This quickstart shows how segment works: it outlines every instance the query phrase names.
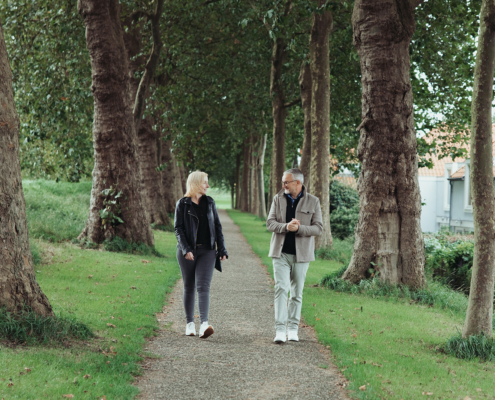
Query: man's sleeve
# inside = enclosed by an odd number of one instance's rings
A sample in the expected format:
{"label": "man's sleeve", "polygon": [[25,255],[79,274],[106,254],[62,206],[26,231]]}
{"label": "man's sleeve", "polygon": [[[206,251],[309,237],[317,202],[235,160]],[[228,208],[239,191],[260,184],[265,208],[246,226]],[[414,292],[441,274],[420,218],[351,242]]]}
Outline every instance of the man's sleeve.
{"label": "man's sleeve", "polygon": [[315,206],[315,211],[312,216],[311,225],[299,225],[299,229],[296,233],[296,236],[320,236],[322,232],[323,228],[323,224],[322,220],[321,209],[319,199],[317,199],[317,203]]}
{"label": "man's sleeve", "polygon": [[272,232],[279,233],[286,233],[288,232],[287,227],[287,223],[281,223],[276,220],[276,208],[278,204],[275,197],[272,202],[270,210],[267,219],[266,225],[268,230]]}

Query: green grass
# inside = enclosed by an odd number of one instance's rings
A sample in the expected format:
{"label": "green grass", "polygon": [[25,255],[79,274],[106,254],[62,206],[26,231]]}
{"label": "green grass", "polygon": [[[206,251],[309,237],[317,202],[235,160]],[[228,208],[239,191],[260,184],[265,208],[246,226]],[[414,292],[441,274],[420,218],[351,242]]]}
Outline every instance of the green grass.
{"label": "green grass", "polygon": [[[175,257],[176,241],[172,233],[155,231],[156,248],[164,257],[132,255],[92,250],[84,250],[70,243],[53,244],[45,242],[37,243],[47,258],[51,258],[50,263],[36,266],[37,279],[43,291],[48,297],[56,313],[83,323],[92,329],[98,338],[84,342],[73,341],[70,347],[58,346],[10,347],[3,344],[0,353],[0,397],[9,399],[62,398],[62,394],[74,394],[74,398],[101,398],[104,394],[107,399],[130,399],[139,392],[132,384],[134,375],[140,374],[139,361],[143,359],[144,338],[153,335],[158,326],[155,314],[161,312],[165,298],[180,275]],[[26,373],[25,368],[30,368],[31,372]],[[86,374],[92,376],[84,380]]]}
{"label": "green grass", "polygon": [[[97,336],[91,339],[81,340],[65,336],[57,342],[41,345],[14,345],[5,339],[8,332],[0,339],[0,399],[35,399],[39,398],[62,399],[64,394],[73,394],[74,398],[95,399],[132,399],[139,391],[133,384],[134,376],[141,374],[139,363],[146,356],[145,338],[155,335],[158,325],[156,314],[161,312],[166,298],[180,276],[176,258],[176,239],[172,232],[154,231],[156,254],[139,255],[84,249],[66,240],[77,236],[85,223],[91,187],[91,182],[73,183],[58,183],[40,180],[24,182],[30,232],[35,238],[30,240],[36,261],[35,268],[36,278],[62,324],[49,328],[63,334],[63,330],[81,328],[83,323]],[[13,325],[11,321],[0,321],[0,325],[21,329]]]}
{"label": "green grass", "polygon": [[54,242],[58,242],[75,238],[80,234],[84,227],[89,213],[89,204],[92,181],[83,181],[79,183],[60,182],[50,181],[40,179],[38,180],[23,180],[23,187],[26,204],[26,210],[30,239],[39,238]]}
{"label": "green grass", "polygon": [[222,189],[213,188],[209,188],[207,192],[207,195],[213,198],[215,201],[218,210],[219,209],[230,209],[231,207],[231,196],[230,192]]}
{"label": "green grass", "polygon": [[[366,399],[417,399],[421,398],[444,399],[463,399],[467,396],[472,399],[495,399],[494,363],[481,363],[479,359],[461,360],[443,352],[444,342],[461,328],[464,320],[464,312],[411,303],[405,299],[383,297],[375,298],[367,295],[337,292],[317,285],[322,277],[341,268],[342,264],[332,261],[318,260],[310,264],[305,287],[302,313],[306,324],[314,326],[319,340],[331,349],[336,365],[349,380],[349,393],[353,398]],[[273,276],[271,260],[267,257],[271,235],[263,224],[252,215],[229,209],[229,214],[240,227],[241,231]],[[366,387],[365,391],[359,390],[362,386]]]}

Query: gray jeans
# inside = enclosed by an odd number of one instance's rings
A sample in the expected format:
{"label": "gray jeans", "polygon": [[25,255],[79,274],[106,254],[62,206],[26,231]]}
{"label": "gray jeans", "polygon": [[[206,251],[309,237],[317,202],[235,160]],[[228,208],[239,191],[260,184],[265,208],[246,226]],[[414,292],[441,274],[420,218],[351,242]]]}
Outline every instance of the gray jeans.
{"label": "gray jeans", "polygon": [[195,293],[198,292],[198,302],[200,317],[200,322],[208,321],[209,307],[209,296],[210,286],[214,269],[216,257],[216,251],[200,247],[193,252],[194,260],[187,260],[182,254],[180,249],[177,250],[177,258],[181,271],[184,287],[183,302],[186,315],[187,323],[194,322]]}
{"label": "gray jeans", "polygon": [[[298,331],[299,324],[301,313],[303,289],[307,271],[309,266],[309,262],[303,263],[296,262],[296,256],[291,254],[281,253],[281,258],[272,258],[275,283],[275,299],[274,303],[275,317],[275,330],[285,332],[288,330]],[[290,290],[290,298],[287,302],[289,290]]]}

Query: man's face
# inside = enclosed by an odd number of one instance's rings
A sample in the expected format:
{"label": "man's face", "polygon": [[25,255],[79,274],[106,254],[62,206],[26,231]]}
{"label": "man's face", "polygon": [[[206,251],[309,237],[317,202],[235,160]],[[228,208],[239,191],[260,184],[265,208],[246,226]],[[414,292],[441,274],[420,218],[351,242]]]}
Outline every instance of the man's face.
{"label": "man's face", "polygon": [[297,185],[298,181],[294,180],[293,179],[292,174],[288,174],[283,176],[282,181],[282,185],[284,189],[284,193],[287,194],[294,194],[297,190]]}

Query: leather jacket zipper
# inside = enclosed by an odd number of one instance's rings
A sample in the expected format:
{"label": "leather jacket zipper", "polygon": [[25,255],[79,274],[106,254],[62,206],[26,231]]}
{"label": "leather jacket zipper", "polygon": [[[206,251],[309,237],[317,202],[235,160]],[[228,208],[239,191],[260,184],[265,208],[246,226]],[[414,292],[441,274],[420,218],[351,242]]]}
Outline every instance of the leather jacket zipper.
{"label": "leather jacket zipper", "polygon": [[188,210],[188,214],[196,218],[198,222],[197,225],[195,237],[195,249],[197,246],[196,247],[197,238],[197,234],[199,227],[199,218],[193,214],[189,211]]}

